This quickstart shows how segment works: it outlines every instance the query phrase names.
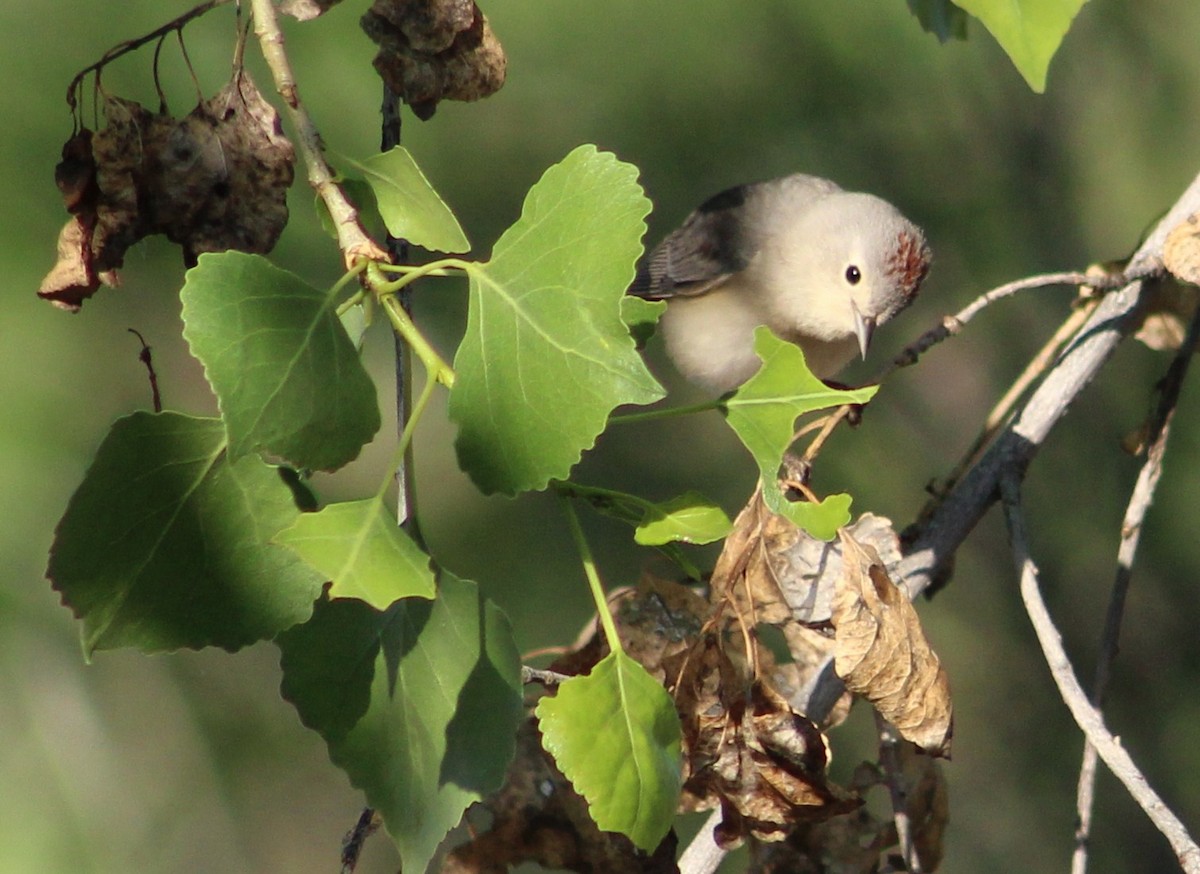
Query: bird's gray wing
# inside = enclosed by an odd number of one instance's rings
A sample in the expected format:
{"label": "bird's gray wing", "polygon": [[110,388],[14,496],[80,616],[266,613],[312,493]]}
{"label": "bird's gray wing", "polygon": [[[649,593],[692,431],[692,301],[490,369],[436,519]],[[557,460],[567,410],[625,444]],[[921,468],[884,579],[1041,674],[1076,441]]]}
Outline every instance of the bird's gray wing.
{"label": "bird's gray wing", "polygon": [[755,253],[754,247],[748,245],[743,232],[746,222],[743,213],[760,183],[729,188],[706,201],[686,218],[682,225],[670,234],[639,263],[635,278],[628,290],[629,294],[653,300],[682,295],[691,296],[705,293],[734,273],[745,268]]}

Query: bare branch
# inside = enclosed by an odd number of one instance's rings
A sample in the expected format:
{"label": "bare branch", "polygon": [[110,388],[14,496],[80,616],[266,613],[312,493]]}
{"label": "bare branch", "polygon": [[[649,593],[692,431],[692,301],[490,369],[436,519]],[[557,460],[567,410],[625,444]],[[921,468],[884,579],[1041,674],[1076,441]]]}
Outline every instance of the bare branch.
{"label": "bare branch", "polygon": [[727,852],[716,844],[714,836],[715,830],[722,820],[722,812],[719,805],[709,816],[680,858],[678,865],[680,874],[713,874],[720,865]]}
{"label": "bare branch", "polygon": [[[1000,477],[1011,474],[1021,476],[1049,434],[1081,391],[1090,383],[1124,337],[1134,328],[1144,283],[1140,278],[1105,296],[1077,336],[980,459],[944,499],[907,537],[907,555],[900,567],[900,574],[913,597],[948,576],[948,561],[997,497]],[[1168,232],[1200,207],[1200,179],[1199,175],[1148,237],[1131,261],[1125,275],[1143,277],[1162,267],[1162,244]]]}
{"label": "bare branch", "polygon": [[911,874],[921,874],[923,869],[913,841],[912,824],[908,814],[908,802],[902,771],[897,754],[897,746],[901,741],[898,731],[876,710],[875,717],[880,744],[879,761],[889,793],[899,846],[906,869]]}
{"label": "bare branch", "polygon": [[297,147],[305,162],[309,182],[327,207],[337,232],[339,246],[348,270],[360,258],[382,261],[388,261],[387,253],[366,233],[359,221],[357,211],[333,179],[334,174],[324,156],[320,136],[304,105],[300,101],[294,76],[284,48],[284,38],[278,24],[274,4],[269,0],[252,0],[256,35],[259,39],[263,55],[272,73],[277,90],[282,97],[298,138]]}
{"label": "bare branch", "polygon": [[527,685],[537,683],[547,687],[556,686],[572,678],[570,676],[549,670],[538,669],[522,665],[521,674],[522,684]]}
{"label": "bare branch", "polygon": [[[1109,601],[1092,688],[1091,702],[1097,709],[1101,708],[1118,647],[1120,628],[1143,523],[1161,477],[1164,457],[1172,420],[1189,366],[1200,340],[1200,312],[1193,319],[1185,338],[1160,386],[1160,399],[1148,429],[1149,446],[1146,459],[1135,483],[1122,524],[1116,575]],[[1077,789],[1077,814],[1076,845],[1072,863],[1072,874],[1084,874],[1087,867],[1087,844],[1090,832],[1097,761],[1097,750],[1090,743],[1085,745]]]}
{"label": "bare branch", "polygon": [[1171,844],[1184,871],[1190,874],[1200,874],[1200,848],[1191,837],[1182,823],[1154,791],[1121,744],[1105,726],[1101,713],[1090,703],[1073,670],[1058,631],[1040,593],[1037,568],[1030,555],[1024,519],[1020,504],[1020,478],[1011,471],[1001,477],[999,483],[1015,564],[1020,577],[1020,589],[1022,598],[1054,680],[1073,717],[1101,758]]}

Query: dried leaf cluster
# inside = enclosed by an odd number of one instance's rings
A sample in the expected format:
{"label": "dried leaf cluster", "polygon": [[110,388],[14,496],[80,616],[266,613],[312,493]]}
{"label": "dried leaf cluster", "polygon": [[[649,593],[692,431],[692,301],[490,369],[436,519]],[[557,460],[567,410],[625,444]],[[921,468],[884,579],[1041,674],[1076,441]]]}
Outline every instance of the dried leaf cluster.
{"label": "dried leaf cluster", "polygon": [[[945,782],[935,756],[947,754],[953,716],[946,673],[926,641],[906,594],[889,579],[889,571],[900,559],[898,540],[888,520],[867,514],[845,529],[834,544],[814,540],[755,499],[740,515],[714,571],[708,599],[686,585],[648,577],[635,588],[614,591],[609,603],[623,647],[672,692],[683,728],[684,782],[681,812],[720,808],[723,816],[714,838],[728,848],[751,838],[756,871],[845,871],[874,872],[899,841],[893,820],[876,818],[863,807],[863,794],[886,781],[899,785],[914,843],[927,872],[937,868],[948,811]],[[513,801],[514,786],[527,779],[511,771],[510,785],[486,803],[497,824],[456,851],[445,871],[491,871],[483,859],[547,861],[546,847],[530,847],[528,835],[542,836],[547,803],[524,791],[522,806]],[[871,702],[906,739],[895,748],[901,766],[892,774],[873,764],[860,765],[849,787],[829,778],[829,742],[824,732],[843,720],[855,696]],[[817,675],[832,660],[848,689],[833,711],[814,721],[803,712]],[[592,627],[553,669],[571,675],[588,672],[608,651],[602,636]],[[781,629],[792,660],[778,659],[758,640],[763,624]],[[542,783],[545,793],[566,798],[571,790],[547,759],[536,766],[554,773]],[[623,859],[624,870],[660,870],[657,854]]]}
{"label": "dried leaf cluster", "polygon": [[408,104],[419,118],[432,117],[440,100],[474,101],[491,95],[503,85],[506,73],[506,56],[487,19],[472,0],[435,0],[429,3],[410,0],[376,0],[360,21],[364,31],[380,47],[373,64],[388,87]]}
{"label": "dried leaf cluster", "polygon": [[135,102],[111,96],[102,99],[107,126],[95,132],[83,128],[66,142],[55,178],[71,217],[59,235],[58,261],[39,287],[39,295],[66,309],[75,310],[102,285],[115,286],[127,249],[144,237],[161,233],[183,248],[185,264],[194,264],[198,254],[235,249],[255,253],[270,252],[287,221],[286,193],[293,179],[294,150],[282,133],[278,115],[245,72],[239,70],[219,92],[179,120],[163,111],[155,113]]}

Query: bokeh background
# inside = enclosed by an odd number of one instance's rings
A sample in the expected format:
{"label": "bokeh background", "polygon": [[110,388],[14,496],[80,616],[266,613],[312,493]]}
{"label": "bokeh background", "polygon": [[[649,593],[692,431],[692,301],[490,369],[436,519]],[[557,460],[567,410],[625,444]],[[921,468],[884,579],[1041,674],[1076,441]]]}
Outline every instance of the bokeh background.
{"label": "bokeh background", "polygon": [[[1013,277],[1123,256],[1200,170],[1200,5],[1159,1],[1095,0],[1084,8],[1051,69],[1047,95],[1033,95],[976,21],[969,42],[941,46],[894,0],[556,3],[488,3],[486,10],[509,55],[508,85],[480,105],[444,105],[430,122],[407,119],[403,136],[484,257],[541,171],[581,142],[593,142],[636,164],[655,207],[647,237],[655,242],[703,198],[730,184],[803,170],[886,196],[926,228],[937,262],[919,302],[885,332],[864,377],[890,353],[985,289]],[[159,1],[23,3],[0,3],[1,142],[0,270],[6,278],[0,345],[0,872],[324,872],[336,870],[339,842],[362,802],[279,693],[275,648],[154,656],[109,651],[84,664],[74,621],[42,577],[55,523],[113,418],[150,403],[133,327],[151,342],[167,406],[207,414],[215,404],[180,338],[178,253],[157,239],[131,251],[120,290],[103,292],[72,317],[34,298],[64,217],[52,171],[72,125],[62,96],[72,75],[117,42],[150,30],[186,7]],[[947,768],[953,810],[943,870],[957,872],[1065,871],[1071,848],[1080,737],[1056,693],[1021,608],[1001,522],[993,512],[960,553],[955,581],[920,611],[952,678],[957,710],[954,760]],[[1157,501],[1148,519],[1107,711],[1110,724],[1184,822],[1200,824],[1200,636],[1196,631],[1200,538],[1195,536],[1200,395],[1186,387]],[[949,471],[992,403],[1066,313],[1071,290],[1035,291],[1000,305],[886,385],[858,430],[841,433],[820,461],[818,487],[853,492],[858,504],[907,525],[922,506],[926,484]],[[1148,411],[1167,358],[1128,342],[1074,407],[1029,472],[1030,519],[1046,592],[1080,675],[1090,679],[1125,501],[1139,463],[1117,447]],[[589,601],[559,509],[545,496],[484,500],[457,471],[441,398],[416,437],[422,522],[435,555],[456,571],[483,582],[512,615],[524,650],[569,642],[589,615]],[[662,498],[698,487],[735,512],[751,489],[755,468],[716,417],[619,429],[583,462],[579,478]],[[369,65],[372,47],[356,26],[364,3],[347,2],[316,23],[285,25],[301,92],[332,151],[361,158],[377,150],[379,85]],[[1166,844],[1109,774],[1101,775],[1092,871],[1169,871],[1175,864]],[[321,285],[337,278],[339,257],[313,217],[311,191],[299,183],[275,261]],[[213,93],[228,76],[233,10],[221,9],[187,29],[186,42],[202,92]],[[614,523],[586,519],[608,585],[628,583],[655,560]],[[417,318],[449,355],[463,324],[464,288],[445,279],[420,289]],[[391,448],[386,432],[358,463],[318,485],[326,499],[361,496],[375,487]],[[106,89],[154,105],[148,49],[106,70]],[[198,93],[175,46],[165,46],[161,77],[174,112],[187,113]],[[833,738],[838,774],[870,752],[870,718],[860,711]],[[391,395],[390,337],[376,325],[366,351],[385,401]],[[395,871],[397,859],[382,836],[369,843],[360,871]],[[684,402],[692,397],[652,346],[651,363]]]}

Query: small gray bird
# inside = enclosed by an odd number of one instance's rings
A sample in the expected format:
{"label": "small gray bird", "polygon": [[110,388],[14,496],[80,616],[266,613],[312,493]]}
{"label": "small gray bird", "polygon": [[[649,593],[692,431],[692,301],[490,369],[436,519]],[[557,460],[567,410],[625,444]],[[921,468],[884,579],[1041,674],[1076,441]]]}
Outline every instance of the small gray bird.
{"label": "small gray bird", "polygon": [[800,346],[813,373],[823,379],[833,376],[858,354],[866,355],[874,330],[912,302],[929,267],[930,252],[921,230],[889,203],[870,194],[846,192],[829,180],[797,173],[780,179],[731,188],[707,200],[643,259],[628,293],[651,300],[668,299],[668,308],[660,322],[668,353],[681,373],[694,382],[717,392],[730,391],[751,376],[761,364],[753,350],[753,331],[765,324],[781,337]]}

